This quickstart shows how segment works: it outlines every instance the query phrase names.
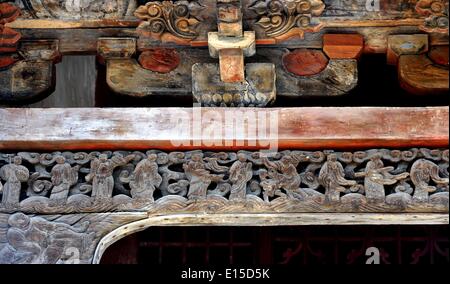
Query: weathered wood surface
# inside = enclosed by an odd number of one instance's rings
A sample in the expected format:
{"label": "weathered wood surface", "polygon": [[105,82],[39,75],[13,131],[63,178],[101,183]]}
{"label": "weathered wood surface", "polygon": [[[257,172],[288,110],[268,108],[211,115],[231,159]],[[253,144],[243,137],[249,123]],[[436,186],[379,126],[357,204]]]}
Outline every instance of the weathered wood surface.
{"label": "weathered wood surface", "polygon": [[32,60],[25,60],[23,61],[19,61],[15,63],[7,69],[3,71],[0,71],[0,103],[9,102],[15,102],[25,100],[30,100],[43,95],[48,94],[54,89],[54,66],[52,61]]}
{"label": "weathered wood surface", "polygon": [[64,56],[61,63],[56,65],[56,71],[55,75],[56,81],[55,91],[45,99],[30,105],[26,105],[23,107],[45,108],[56,107],[61,108],[69,106],[72,107],[91,107],[95,106],[95,87],[97,73],[96,68],[96,60],[95,56]]}
{"label": "weathered wood surface", "polygon": [[[399,108],[379,108],[373,107],[351,108],[316,108],[268,109],[182,109],[178,108],[102,109],[60,109],[0,109],[0,149],[31,150],[124,149],[146,149],[150,148],[167,149],[223,149],[227,150],[256,149],[267,147],[267,143],[276,139],[278,148],[322,149],[326,148],[341,149],[376,147],[447,147],[449,136],[449,107]],[[267,123],[262,126],[265,131],[258,136],[245,129],[235,128],[225,118],[233,120],[244,114],[251,116],[248,125],[256,127],[258,122],[264,119]],[[214,143],[213,130],[220,132],[220,143]],[[255,142],[236,147],[238,141]],[[227,129],[236,130],[230,133]]]}
{"label": "weathered wood surface", "polygon": [[182,214],[148,217],[147,213],[129,213],[78,214],[58,215],[27,215],[20,213],[10,214],[0,214],[0,263],[5,264],[98,264],[103,254],[109,246],[127,236],[154,226],[278,226],[311,225],[386,225],[394,224],[409,225],[439,225],[448,224],[448,214],[309,214],[303,213],[293,214]]}
{"label": "weathered wood surface", "polygon": [[426,55],[403,55],[399,57],[398,69],[400,85],[412,94],[421,95],[436,95],[449,93],[449,67],[437,65]]}
{"label": "weathered wood surface", "polygon": [[[320,63],[323,70],[316,68],[315,72],[310,72],[308,76],[298,76],[298,74],[308,74],[304,69],[309,68],[303,64],[288,62],[285,61],[292,53],[296,54],[296,50],[290,50],[283,48],[272,49],[268,48],[259,48],[256,57],[248,59],[249,62],[272,62],[276,67],[276,93],[277,97],[314,97],[337,96],[347,93],[356,87],[358,82],[358,62],[354,59],[334,59],[328,60],[327,64]],[[297,70],[303,70],[302,72],[289,72],[294,70],[287,67],[286,63],[296,65]],[[321,71],[315,74],[310,74],[319,71]]]}
{"label": "weathered wood surface", "polygon": [[192,68],[192,77],[193,83],[192,88],[192,92],[196,102],[201,103],[201,105],[210,107],[217,106],[242,107],[264,107],[273,103],[276,97],[276,86],[275,81],[276,75],[275,65],[268,63],[249,63],[245,65],[245,81],[234,83],[223,82],[220,77],[221,71],[218,64],[195,64]]}
{"label": "weathered wood surface", "polygon": [[[145,61],[145,55],[140,59],[144,66],[141,66],[135,59],[129,58],[107,60],[107,75],[106,79],[109,86],[114,92],[135,97],[140,97],[154,95],[177,95],[192,96],[192,67],[195,63],[202,62],[214,62],[214,59],[210,57],[206,50],[186,49],[175,51],[180,58],[180,61],[176,68],[165,73],[146,70],[153,67],[145,64],[151,64]],[[158,71],[162,68],[160,65]]]}
{"label": "weathered wood surface", "polygon": [[95,214],[40,215],[26,215],[20,212],[12,214],[0,214],[0,264],[89,264],[93,262],[93,257],[99,241],[107,234],[122,225],[146,218],[147,213],[119,213],[111,214],[107,213]]}

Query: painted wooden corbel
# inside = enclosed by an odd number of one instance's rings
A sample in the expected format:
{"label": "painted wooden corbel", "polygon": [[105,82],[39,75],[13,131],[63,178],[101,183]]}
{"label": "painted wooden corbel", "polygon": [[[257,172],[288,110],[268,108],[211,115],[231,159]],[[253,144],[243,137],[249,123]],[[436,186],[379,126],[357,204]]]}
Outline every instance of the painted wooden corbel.
{"label": "painted wooden corbel", "polygon": [[437,95],[447,93],[449,89],[448,49],[448,45],[440,46],[430,46],[429,36],[425,34],[416,34],[412,35],[393,35],[388,37],[388,45],[387,60],[389,65],[397,65],[400,86],[411,94],[420,95]]}
{"label": "painted wooden corbel", "polygon": [[162,95],[191,96],[192,92],[191,80],[191,72],[193,63],[212,61],[206,53],[200,50],[192,48],[179,49],[158,47],[146,48],[137,56],[136,38],[100,38],[98,42],[98,58],[99,62],[105,64],[107,69],[106,80],[108,85],[114,93],[136,97],[142,97]]}
{"label": "painted wooden corbel", "polygon": [[326,34],[323,38],[323,49],[311,49],[307,48],[295,49],[280,48],[276,49],[264,48],[258,48],[258,55],[268,61],[276,64],[277,96],[290,97],[337,96],[347,93],[357,86],[358,80],[358,60],[362,53],[364,46],[363,36],[356,34]]}

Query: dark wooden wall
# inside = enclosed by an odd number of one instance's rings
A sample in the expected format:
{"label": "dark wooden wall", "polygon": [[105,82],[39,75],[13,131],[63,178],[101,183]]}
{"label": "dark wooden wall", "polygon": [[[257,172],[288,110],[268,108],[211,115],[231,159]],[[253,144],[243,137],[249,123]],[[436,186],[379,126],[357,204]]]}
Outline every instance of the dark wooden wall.
{"label": "dark wooden wall", "polygon": [[29,107],[95,107],[95,85],[97,73],[95,56],[64,56],[61,63],[56,65],[56,91],[43,100],[28,106]]}

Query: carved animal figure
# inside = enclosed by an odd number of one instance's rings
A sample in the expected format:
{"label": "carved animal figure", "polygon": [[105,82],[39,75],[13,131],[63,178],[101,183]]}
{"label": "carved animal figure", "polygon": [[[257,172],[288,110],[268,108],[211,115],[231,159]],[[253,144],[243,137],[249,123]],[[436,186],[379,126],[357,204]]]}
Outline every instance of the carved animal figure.
{"label": "carved animal figure", "polygon": [[145,159],[138,163],[130,179],[131,194],[132,198],[143,201],[154,202],[154,198],[153,195],[156,188],[160,186],[162,182],[162,178],[158,172],[158,165],[156,162],[157,158],[157,154],[150,154],[147,159]]}
{"label": "carved animal figure", "polygon": [[2,204],[6,207],[16,207],[19,205],[21,188],[21,183],[27,181],[29,177],[29,171],[26,167],[22,166],[22,158],[18,156],[13,158],[13,163],[3,166],[0,170],[0,178],[7,182],[3,186]]}
{"label": "carved animal figure", "polygon": [[429,193],[436,191],[436,187],[429,184],[431,180],[438,184],[449,184],[449,178],[441,178],[439,175],[439,166],[432,162],[424,159],[420,159],[415,162],[412,166],[410,176],[411,176],[411,180],[415,186],[413,200],[420,202],[428,202],[429,198]]}

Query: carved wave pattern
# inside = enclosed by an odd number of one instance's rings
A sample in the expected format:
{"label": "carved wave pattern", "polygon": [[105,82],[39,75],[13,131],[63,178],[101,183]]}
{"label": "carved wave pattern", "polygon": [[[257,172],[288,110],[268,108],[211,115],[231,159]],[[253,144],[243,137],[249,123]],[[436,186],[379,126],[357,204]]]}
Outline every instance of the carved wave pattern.
{"label": "carved wave pattern", "polygon": [[270,157],[264,157],[258,152],[219,153],[196,151],[167,153],[153,150],[146,152],[102,152],[83,153],[59,152],[42,154],[23,152],[15,154],[0,154],[0,189],[2,196],[0,211],[8,213],[19,211],[30,213],[66,213],[124,211],[148,211],[153,214],[168,212],[370,212],[448,212],[449,182],[448,176],[449,150],[412,149],[408,151],[377,149],[355,152],[319,151],[315,152],[295,151],[282,151]]}

